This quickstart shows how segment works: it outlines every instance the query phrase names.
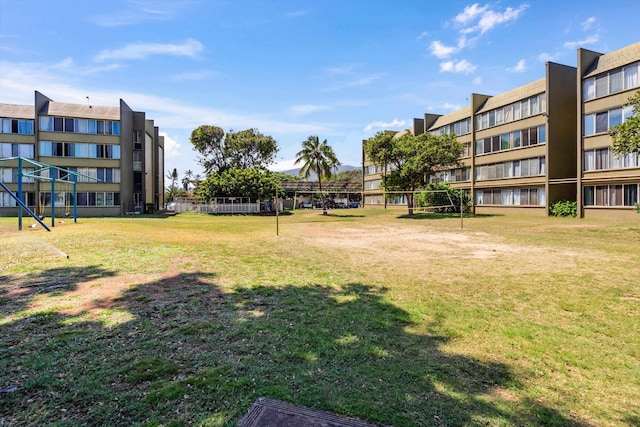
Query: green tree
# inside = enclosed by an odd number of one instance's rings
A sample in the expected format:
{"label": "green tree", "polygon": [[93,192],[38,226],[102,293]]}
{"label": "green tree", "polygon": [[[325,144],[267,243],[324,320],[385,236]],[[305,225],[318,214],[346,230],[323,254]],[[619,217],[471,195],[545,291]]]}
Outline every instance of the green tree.
{"label": "green tree", "polygon": [[204,168],[207,176],[214,172],[221,172],[234,168],[240,168],[265,167],[272,163],[278,151],[277,142],[273,137],[261,134],[257,129],[249,129],[237,132],[230,130],[227,134],[219,127],[207,125],[203,125],[192,131],[190,140],[194,148],[200,155],[199,162]]}
{"label": "green tree", "polygon": [[196,196],[205,200],[211,200],[217,197],[241,197],[262,200],[267,200],[273,198],[278,190],[279,195],[282,195],[282,191],[279,185],[280,181],[271,171],[257,167],[253,167],[248,169],[240,168],[234,168],[219,172],[215,172],[208,176],[196,189]]}
{"label": "green tree", "polygon": [[178,190],[183,190],[176,184],[179,178],[179,174],[176,167],[165,176],[172,182],[169,186],[165,191],[165,197],[167,201],[173,201],[176,197],[180,197],[182,193]]}
{"label": "green tree", "polygon": [[[322,178],[330,179],[334,171],[340,164],[333,150],[328,144],[326,139],[320,142],[318,135],[312,135],[306,140],[302,142],[302,149],[296,155],[295,165],[302,162],[302,166],[298,174],[308,180],[312,173],[316,175],[318,179],[320,193],[322,196]],[[326,214],[326,205],[323,199],[323,213]]]}
{"label": "green tree", "polygon": [[331,179],[331,181],[346,181],[353,184],[362,184],[362,169],[357,169],[355,170],[349,170],[340,172],[334,175]]}
{"label": "green tree", "polygon": [[633,112],[631,116],[627,118],[624,122],[614,126],[608,130],[611,137],[613,144],[612,150],[615,155],[619,157],[627,154],[636,153],[640,155],[640,92],[637,92],[633,97],[629,98],[627,105],[633,106]]}
{"label": "green tree", "polygon": [[452,133],[438,136],[427,133],[414,136],[407,131],[392,136],[387,132],[380,132],[365,142],[364,147],[365,154],[369,160],[388,171],[382,176],[382,188],[388,191],[402,191],[406,197],[409,215],[413,215],[413,199],[415,191],[424,187],[428,183],[429,177],[439,170],[453,166],[458,164],[458,159],[462,152],[463,148]]}
{"label": "green tree", "polygon": [[184,175],[182,181],[183,187],[186,192],[190,191],[189,190],[189,185],[192,181],[193,177],[194,176],[192,171],[191,170],[187,170]]}

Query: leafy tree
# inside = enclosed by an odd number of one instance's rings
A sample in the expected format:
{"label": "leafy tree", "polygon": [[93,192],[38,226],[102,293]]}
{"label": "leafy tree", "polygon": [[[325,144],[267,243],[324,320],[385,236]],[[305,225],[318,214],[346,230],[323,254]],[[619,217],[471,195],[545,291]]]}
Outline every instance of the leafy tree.
{"label": "leafy tree", "polygon": [[350,183],[357,184],[362,184],[362,172],[361,168],[356,170],[352,170],[344,171],[338,173],[331,178],[331,181],[346,181]]}
{"label": "leafy tree", "polygon": [[283,194],[279,183],[281,182],[271,171],[257,167],[253,167],[248,169],[240,168],[234,168],[219,172],[214,172],[202,181],[196,190],[196,196],[205,200],[211,200],[216,197],[240,197],[267,200],[273,198],[278,190],[279,195]]}
{"label": "leafy tree", "polygon": [[166,175],[167,179],[171,180],[171,183],[165,192],[165,198],[169,201],[173,201],[175,197],[180,197],[179,191],[181,188],[177,186],[177,182],[179,178],[178,170],[175,168]]}
{"label": "leafy tree", "polygon": [[609,129],[609,134],[612,138],[613,144],[612,150],[615,155],[619,157],[632,153],[638,153],[640,156],[640,92],[637,92],[633,97],[629,98],[627,105],[633,105],[633,114],[623,122]]}
{"label": "leafy tree", "polygon": [[207,125],[203,125],[192,131],[190,140],[196,150],[201,156],[198,160],[205,170],[207,176],[214,172],[222,172],[234,168],[242,168],[265,167],[272,163],[278,150],[277,142],[273,137],[261,134],[257,129],[249,129],[237,132],[230,130],[227,134],[219,127]]}
{"label": "leafy tree", "polygon": [[428,183],[429,177],[439,170],[453,166],[458,164],[458,159],[462,152],[463,148],[453,134],[438,136],[427,133],[414,136],[407,132],[400,133],[392,136],[387,132],[378,132],[375,136],[366,141],[364,145],[365,154],[369,160],[388,171],[382,176],[382,187],[388,191],[400,191],[404,193],[407,201],[409,215],[413,215],[413,195],[416,190],[423,188]]}
{"label": "leafy tree", "polygon": [[[314,172],[318,178],[319,188],[320,194],[322,194],[322,178],[330,179],[334,171],[340,164],[333,150],[328,144],[326,139],[321,142],[317,135],[312,135],[306,140],[302,142],[302,149],[296,155],[295,165],[302,162],[303,164],[298,175],[308,179]],[[326,214],[326,205],[323,201],[323,213]]]}

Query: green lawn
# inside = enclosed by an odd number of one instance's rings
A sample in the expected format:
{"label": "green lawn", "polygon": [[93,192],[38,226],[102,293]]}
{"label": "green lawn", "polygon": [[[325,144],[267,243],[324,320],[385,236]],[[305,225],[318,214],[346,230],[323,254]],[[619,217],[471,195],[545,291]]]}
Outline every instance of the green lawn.
{"label": "green lawn", "polygon": [[279,238],[274,217],[181,215],[167,218],[110,218],[67,221],[48,233],[39,228],[17,232],[17,218],[0,218],[0,391],[0,425],[157,425],[234,426],[260,395],[360,418],[379,425],[414,426],[498,425],[615,426],[640,425],[640,214],[636,222],[601,222],[573,219],[509,217],[466,217],[461,231],[459,217],[426,215],[407,218],[395,210],[353,209],[332,211],[328,217],[312,210],[279,217]]}

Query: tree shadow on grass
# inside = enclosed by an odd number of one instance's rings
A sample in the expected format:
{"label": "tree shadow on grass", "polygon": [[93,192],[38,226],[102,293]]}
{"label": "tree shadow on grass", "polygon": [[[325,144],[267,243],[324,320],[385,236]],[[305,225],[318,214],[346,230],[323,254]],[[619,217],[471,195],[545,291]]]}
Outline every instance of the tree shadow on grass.
{"label": "tree shadow on grass", "polygon": [[37,295],[46,295],[54,293],[63,293],[76,291],[78,284],[102,278],[114,277],[115,272],[94,265],[82,267],[67,267],[53,268],[20,276],[0,276],[0,292],[5,298],[0,309],[0,314],[5,316],[25,310],[33,298]]}
{"label": "tree shadow on grass", "polygon": [[[32,316],[0,325],[0,335],[8,338],[0,343],[0,387],[15,383],[20,390],[0,397],[0,418],[10,424],[107,425],[181,425],[192,423],[203,425],[235,425],[258,397],[265,396],[360,418],[374,423],[399,426],[426,425],[464,426],[474,424],[582,426],[553,410],[535,402],[498,405],[487,397],[493,391],[520,387],[506,365],[442,351],[447,337],[408,332],[414,324],[409,314],[384,300],[384,291],[357,282],[340,288],[317,285],[272,287],[268,286],[243,287],[231,292],[222,292],[211,274],[187,273],[131,288],[94,319],[53,313]],[[129,314],[120,323],[103,321],[108,312]]]}

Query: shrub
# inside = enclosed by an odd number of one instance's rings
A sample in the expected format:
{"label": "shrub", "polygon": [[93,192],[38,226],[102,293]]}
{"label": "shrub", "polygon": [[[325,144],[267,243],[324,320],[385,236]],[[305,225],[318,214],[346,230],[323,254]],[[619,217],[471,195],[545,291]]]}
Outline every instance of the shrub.
{"label": "shrub", "polygon": [[440,208],[433,208],[433,212],[443,213],[444,212],[450,213],[455,212],[460,212],[460,198],[463,197],[463,201],[465,212],[469,212],[469,196],[460,190],[452,187],[448,183],[439,182],[441,183],[431,184],[426,187],[425,190],[445,190],[449,194],[449,198],[445,192],[433,193],[429,193],[425,191],[416,195],[416,202],[418,207],[445,206],[453,203],[453,207],[449,206]]}
{"label": "shrub", "polygon": [[564,201],[559,201],[551,205],[550,210],[551,215],[555,216],[564,217],[577,217],[577,202],[573,201],[562,200]]}
{"label": "shrub", "polygon": [[640,202],[636,202],[635,204],[634,202],[634,208],[635,212],[640,214]]}

